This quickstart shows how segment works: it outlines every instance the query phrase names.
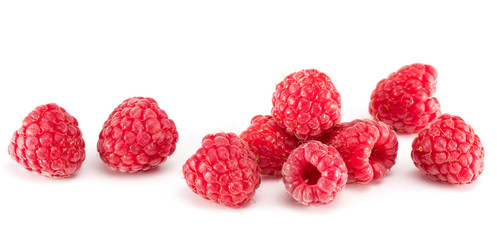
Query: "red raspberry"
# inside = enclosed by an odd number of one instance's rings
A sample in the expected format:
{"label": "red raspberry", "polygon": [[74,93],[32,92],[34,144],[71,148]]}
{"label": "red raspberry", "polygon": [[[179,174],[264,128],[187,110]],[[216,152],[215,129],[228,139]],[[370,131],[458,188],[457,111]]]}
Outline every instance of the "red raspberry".
{"label": "red raspberry", "polygon": [[252,118],[251,124],[240,136],[243,140],[247,142],[250,148],[258,157],[258,164],[261,169],[261,174],[273,176],[281,176],[281,168],[292,150],[296,148],[298,140],[293,136],[287,133],[279,127],[272,117],[270,116],[257,115]]}
{"label": "red raspberry", "polygon": [[349,182],[367,183],[375,179],[379,179],[383,178],[387,171],[395,164],[398,148],[398,141],[395,132],[386,124],[372,120],[366,119],[358,119],[348,123],[343,123],[336,127],[331,135],[330,145],[335,147],[344,159],[348,170],[349,178]]}
{"label": "red raspberry", "polygon": [[334,147],[323,144],[317,141],[312,140],[297,147],[290,155],[288,159],[283,166],[283,179],[287,192],[291,194],[294,199],[298,202],[305,205],[321,205],[328,204],[333,201],[335,197],[343,188],[347,181],[347,170],[344,161],[338,152]]}
{"label": "red raspberry", "polygon": [[8,150],[10,156],[28,170],[36,172],[46,177],[67,177],[73,174],[80,168],[85,158],[85,145],[80,128],[78,126],[78,121],[61,107],[54,103],[45,105],[41,105],[37,107],[25,117],[19,130],[15,131],[11,140]]}
{"label": "red raspberry", "polygon": [[183,166],[183,174],[189,187],[195,193],[206,199],[210,200],[216,203],[230,207],[241,207],[247,204],[253,196],[261,181],[260,170],[257,164],[255,154],[251,152],[248,145],[239,137],[233,133],[221,133],[209,134],[203,138],[202,145],[193,156],[188,159]]}
{"label": "red raspberry", "polygon": [[144,171],[157,166],[175,151],[178,134],[173,120],[169,119],[165,111],[160,109],[156,101],[152,98],[134,97],[125,100],[112,112],[104,124],[99,136],[97,148],[101,158],[111,169],[129,173]]}
{"label": "red raspberry", "polygon": [[393,73],[387,78],[380,81],[377,85],[371,96],[369,107],[369,111],[372,116],[378,120],[382,121],[391,126],[399,133],[413,133],[418,132],[439,116],[441,114],[440,105],[437,99],[431,96],[435,93],[437,80],[437,71],[432,66],[418,63],[402,67],[399,71]]}
{"label": "red raspberry", "polygon": [[340,95],[328,76],[314,69],[303,70],[290,74],[281,82],[277,86],[272,98],[272,115],[280,127],[290,134],[294,135],[300,140],[305,140],[311,137],[319,136],[339,122],[341,118],[341,100]]}
{"label": "red raspberry", "polygon": [[436,180],[447,182],[454,184],[469,184],[476,180],[483,170],[484,164],[484,149],[479,137],[474,132],[473,128],[469,125],[460,117],[447,114],[443,114],[428,127],[419,132],[412,144],[412,149],[411,156],[415,165],[423,173]]}

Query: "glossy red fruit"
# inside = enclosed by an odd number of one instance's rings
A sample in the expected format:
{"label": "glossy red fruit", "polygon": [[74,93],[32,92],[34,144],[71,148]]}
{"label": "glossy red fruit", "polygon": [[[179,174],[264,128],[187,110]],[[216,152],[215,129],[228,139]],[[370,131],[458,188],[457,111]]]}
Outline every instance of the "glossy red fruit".
{"label": "glossy red fruit", "polygon": [[78,125],[78,121],[61,107],[54,103],[43,105],[37,107],[25,117],[20,128],[14,132],[8,148],[9,155],[17,162],[30,171],[36,172],[46,177],[68,177],[75,173],[81,166],[85,158],[85,143],[82,137],[81,131]]}
{"label": "glossy red fruit", "polygon": [[304,140],[322,135],[340,121],[341,117],[341,97],[331,80],[326,74],[314,69],[308,69],[296,72],[289,75],[282,81],[277,86],[272,98],[273,107],[271,112],[274,119],[282,129],[295,136],[300,140]]}
{"label": "glossy red fruit", "polygon": [[428,127],[419,132],[412,144],[412,149],[411,156],[416,167],[423,173],[438,181],[456,184],[468,184],[474,182],[482,172],[484,167],[484,150],[479,136],[475,134],[474,129],[460,117],[448,114],[443,114]]}
{"label": "glossy red fruit", "polygon": [[436,97],[432,97],[436,91],[437,76],[437,72],[434,67],[429,65],[416,63],[411,65],[404,66],[399,70],[379,82],[371,95],[371,99],[369,105],[369,112],[374,118],[387,124],[393,127],[396,132],[401,133],[415,133],[420,131],[441,114],[440,105]]}
{"label": "glossy red fruit", "polygon": [[283,179],[287,192],[299,203],[305,205],[323,205],[331,203],[339,192],[343,189],[347,181],[347,170],[344,161],[338,152],[334,147],[323,144],[317,141],[312,140],[301,145],[292,152],[283,167]]}
{"label": "glossy red fruit", "polygon": [[270,116],[257,115],[252,118],[250,126],[240,134],[241,139],[248,143],[249,147],[256,155],[258,160],[258,164],[261,169],[261,175],[277,176],[281,176],[281,171],[283,164],[289,156],[290,152],[296,148],[298,140],[293,136],[287,133],[279,127],[272,117]]}
{"label": "glossy red fruit", "polygon": [[99,136],[97,145],[97,149],[103,162],[107,164],[110,168],[121,172],[132,173],[140,171],[145,171],[157,166],[165,161],[175,151],[178,138],[178,133],[174,121],[169,118],[165,111],[160,108],[155,100],[151,98],[138,97],[134,97],[125,100],[112,112],[104,124]]}
{"label": "glossy red fruit", "polygon": [[234,133],[228,133],[220,132],[213,134],[209,134],[204,137],[202,141],[202,146],[184,164],[182,170],[187,184],[192,191],[203,198],[222,205],[235,208],[244,206],[250,202],[261,182],[260,172],[255,155],[249,148],[246,142]]}
{"label": "glossy red fruit", "polygon": [[348,178],[349,182],[367,183],[373,180],[383,178],[388,170],[395,164],[398,148],[398,141],[395,132],[388,126],[382,122],[366,119],[358,119],[350,122],[339,124],[330,134],[330,145],[335,147],[344,159],[347,167],[349,176]]}

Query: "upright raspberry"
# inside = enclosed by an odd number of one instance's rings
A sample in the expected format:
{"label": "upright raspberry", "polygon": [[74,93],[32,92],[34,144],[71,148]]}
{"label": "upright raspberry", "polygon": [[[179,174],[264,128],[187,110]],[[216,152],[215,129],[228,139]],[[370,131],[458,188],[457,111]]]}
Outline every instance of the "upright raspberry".
{"label": "upright raspberry", "polygon": [[472,127],[465,122],[461,117],[448,114],[443,114],[428,127],[419,132],[412,144],[412,149],[411,156],[416,167],[423,173],[438,181],[456,184],[468,184],[474,182],[483,171],[484,163],[484,150],[480,138],[475,133]]}
{"label": "upright raspberry", "polygon": [[280,127],[290,134],[294,135],[300,140],[306,140],[310,137],[316,137],[321,135],[341,120],[341,100],[340,95],[329,77],[325,74],[314,69],[297,71],[289,75],[281,82],[277,85],[272,97],[272,115]]}
{"label": "upright raspberry", "polygon": [[333,201],[335,197],[343,188],[347,181],[347,171],[343,159],[334,147],[326,145],[314,140],[312,140],[301,145],[292,152],[283,166],[283,179],[287,192],[299,203],[306,205],[321,205],[328,204]]}
{"label": "upright raspberry", "polygon": [[251,124],[240,136],[243,140],[247,142],[250,148],[258,157],[258,164],[261,169],[261,174],[272,176],[281,176],[281,170],[284,163],[292,150],[296,148],[298,140],[293,136],[287,133],[279,127],[272,117],[270,116],[257,115],[252,118]]}
{"label": "upright raspberry", "polygon": [[188,159],[183,166],[183,174],[190,189],[195,193],[206,199],[225,206],[232,207],[243,207],[250,201],[261,182],[260,171],[256,161],[256,156],[250,150],[246,142],[233,133],[221,133],[209,134],[203,138],[202,145],[193,156]]}
{"label": "upright raspberry", "polygon": [[347,167],[349,176],[349,182],[367,183],[375,179],[383,178],[387,171],[395,164],[398,148],[398,141],[395,133],[390,127],[383,123],[367,119],[358,119],[351,122],[339,124],[330,135],[330,145],[336,148],[343,158]]}
{"label": "upright raspberry", "polygon": [[77,171],[81,166],[85,158],[85,145],[80,128],[78,126],[78,121],[61,107],[54,103],[43,105],[37,107],[25,117],[20,128],[14,133],[8,148],[9,155],[16,161],[28,170],[36,172],[46,177],[68,177]]}
{"label": "upright raspberry", "polygon": [[125,100],[112,112],[104,124],[99,136],[97,145],[97,149],[103,162],[105,163],[112,169],[128,173],[132,173],[140,171],[144,171],[157,166],[175,151],[178,138],[178,133],[173,120],[169,119],[165,111],[160,109],[156,101],[152,98],[134,97]]}
{"label": "upright raspberry", "polygon": [[435,94],[437,79],[437,72],[433,66],[418,63],[404,66],[398,71],[392,74],[378,83],[371,96],[369,107],[369,111],[372,116],[378,120],[386,123],[394,128],[394,130],[400,133],[413,133],[418,132],[439,116],[441,114],[440,105],[437,99],[431,96]]}

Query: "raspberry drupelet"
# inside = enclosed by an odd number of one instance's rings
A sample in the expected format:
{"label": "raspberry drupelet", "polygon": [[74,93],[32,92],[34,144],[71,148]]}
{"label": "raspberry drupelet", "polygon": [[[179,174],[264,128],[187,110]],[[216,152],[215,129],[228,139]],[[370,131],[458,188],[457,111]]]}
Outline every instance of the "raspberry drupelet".
{"label": "raspberry drupelet", "polygon": [[26,169],[30,171],[36,172],[46,177],[68,177],[75,173],[81,166],[85,158],[85,143],[82,137],[81,131],[78,125],[78,121],[63,108],[54,103],[43,105],[37,107],[25,117],[20,128],[14,132],[8,148],[9,155]]}
{"label": "raspberry drupelet", "polygon": [[331,80],[326,74],[314,69],[306,69],[291,74],[278,84],[272,98],[273,107],[271,112],[274,119],[282,129],[295,136],[300,140],[307,140],[312,137],[316,137],[322,135],[340,121],[341,117],[341,97]]}
{"label": "raspberry drupelet", "polygon": [[107,164],[111,169],[127,173],[132,173],[140,171],[145,171],[157,166],[165,161],[175,151],[178,138],[178,133],[174,122],[168,116],[165,111],[160,108],[155,100],[151,98],[137,97],[133,97],[125,100],[113,111],[105,122],[98,138],[97,149],[103,162]]}
{"label": "raspberry drupelet", "polygon": [[415,166],[424,174],[438,181],[456,184],[468,184],[474,182],[483,171],[484,163],[484,150],[479,136],[475,134],[474,129],[460,117],[448,114],[443,114],[428,127],[419,132],[412,144],[412,149],[411,156]]}

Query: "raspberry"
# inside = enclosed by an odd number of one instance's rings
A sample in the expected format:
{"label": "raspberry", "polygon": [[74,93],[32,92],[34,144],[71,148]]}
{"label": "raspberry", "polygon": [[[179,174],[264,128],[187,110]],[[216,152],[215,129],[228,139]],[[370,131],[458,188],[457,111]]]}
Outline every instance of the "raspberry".
{"label": "raspberry", "polygon": [[77,171],[81,166],[85,158],[85,145],[80,128],[78,126],[78,121],[61,107],[54,103],[43,105],[37,107],[25,117],[20,128],[14,133],[8,148],[9,155],[16,161],[29,171],[36,172],[46,177],[68,177]]}
{"label": "raspberry", "polygon": [[348,170],[349,178],[349,182],[367,183],[375,179],[379,179],[383,178],[387,171],[395,164],[398,148],[398,141],[395,132],[386,124],[372,120],[366,119],[358,119],[351,122],[338,125],[331,134],[330,145],[335,147],[344,159]]}
{"label": "raspberry", "polygon": [[152,98],[134,97],[125,100],[112,112],[104,124],[99,136],[97,147],[99,153],[102,160],[112,169],[128,173],[132,173],[140,171],[144,171],[157,166],[166,160],[175,150],[178,139],[178,133],[173,120],[169,119],[165,111],[160,109],[156,101]]}
{"label": "raspberry", "polygon": [[287,190],[298,203],[305,205],[323,205],[328,204],[333,201],[335,197],[343,188],[347,181],[347,171],[344,161],[338,152],[334,147],[326,145],[314,140],[312,140],[297,147],[290,155],[288,159],[283,166],[283,181]]}
{"label": "raspberry", "polygon": [[341,100],[340,95],[328,76],[325,74],[314,69],[302,70],[289,75],[277,85],[272,97],[272,115],[280,127],[290,134],[294,135],[300,140],[306,140],[310,137],[314,137],[319,136],[339,122],[341,118]]}
{"label": "raspberry", "polygon": [[382,80],[377,84],[376,88],[372,93],[369,107],[369,111],[372,116],[378,120],[382,121],[391,126],[399,133],[415,133],[420,131],[441,114],[440,105],[437,99],[431,96],[435,93],[437,80],[437,71],[432,66],[418,63],[402,67],[399,71],[389,75],[388,78]]}
{"label": "raspberry", "polygon": [[250,150],[248,145],[239,137],[233,133],[227,133],[222,132],[214,134],[209,134],[204,137],[202,141],[202,146],[185,163],[182,168],[187,184],[193,192],[204,198],[225,206],[232,207],[241,207],[247,204],[253,196],[261,181],[260,170],[257,164],[255,154]]}
{"label": "raspberry", "polygon": [[416,167],[423,173],[438,181],[447,182],[454,184],[469,184],[476,180],[483,170],[484,164],[484,149],[479,137],[474,132],[473,128],[469,125],[460,117],[447,114],[443,114],[428,127],[419,132],[412,144],[412,149],[411,156]]}
{"label": "raspberry", "polygon": [[281,176],[281,168],[292,150],[296,148],[298,140],[293,136],[287,133],[279,127],[272,117],[270,116],[257,115],[252,118],[251,124],[240,136],[243,140],[247,142],[250,148],[258,157],[258,164],[261,169],[261,174],[272,176]]}

